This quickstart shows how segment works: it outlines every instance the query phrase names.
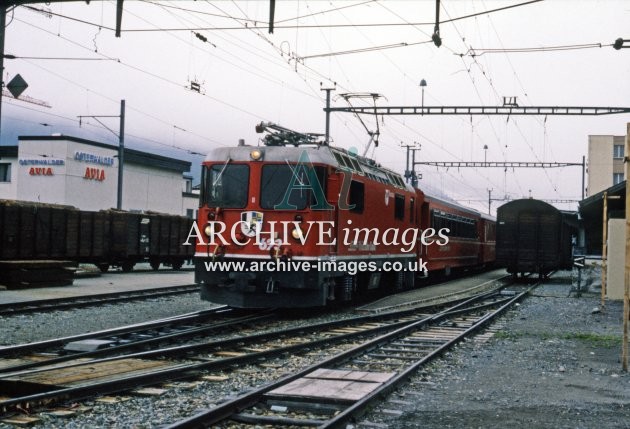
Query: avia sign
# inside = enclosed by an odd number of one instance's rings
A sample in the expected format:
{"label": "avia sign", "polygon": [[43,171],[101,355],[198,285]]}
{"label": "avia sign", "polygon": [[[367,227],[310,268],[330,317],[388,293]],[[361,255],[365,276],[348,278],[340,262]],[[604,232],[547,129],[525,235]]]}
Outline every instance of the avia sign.
{"label": "avia sign", "polygon": [[100,181],[104,181],[105,179],[105,169],[88,167],[85,169],[84,179]]}
{"label": "avia sign", "polygon": [[50,167],[31,167],[29,171],[29,175],[34,176],[53,176],[53,169]]}

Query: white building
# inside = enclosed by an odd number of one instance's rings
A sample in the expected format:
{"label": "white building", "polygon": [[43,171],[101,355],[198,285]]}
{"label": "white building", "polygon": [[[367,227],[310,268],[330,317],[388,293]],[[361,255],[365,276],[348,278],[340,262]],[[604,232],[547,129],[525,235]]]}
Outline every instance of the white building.
{"label": "white building", "polygon": [[[70,205],[80,209],[92,211],[117,207],[118,171],[119,167],[117,146],[69,136],[54,135],[50,136],[20,136],[18,146],[0,146],[0,198]],[[123,167],[122,209],[133,211],[152,211],[182,215],[193,215],[198,206],[198,195],[192,193],[192,177],[183,174],[190,170],[191,162],[125,148]]]}
{"label": "white building", "polygon": [[591,196],[625,180],[624,173],[624,156],[625,136],[601,135],[589,135],[588,148],[588,175],[587,196]]}

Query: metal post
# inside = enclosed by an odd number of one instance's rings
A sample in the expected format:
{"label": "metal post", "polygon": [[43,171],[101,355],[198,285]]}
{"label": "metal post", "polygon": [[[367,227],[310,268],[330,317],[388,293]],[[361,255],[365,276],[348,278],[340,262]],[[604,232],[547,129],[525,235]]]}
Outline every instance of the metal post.
{"label": "metal post", "polygon": [[630,240],[627,239],[630,237],[630,187],[628,184],[628,175],[629,165],[628,165],[630,150],[630,123],[627,123],[627,129],[625,145],[624,158],[626,178],[626,190],[625,213],[626,226],[625,231],[626,243],[625,250],[624,297],[623,301],[624,305],[623,312],[623,329],[622,352],[622,367],[624,371],[628,372],[628,334],[630,314]]}
{"label": "metal post", "polygon": [[4,88],[4,84],[3,80],[4,76],[4,46],[5,38],[6,16],[6,6],[1,6],[0,9],[0,144],[1,142],[1,133],[2,129],[1,122],[2,93],[2,89]]}
{"label": "metal post", "polygon": [[118,165],[118,177],[117,200],[117,209],[122,209],[123,176],[124,160],[124,136],[125,114],[125,100],[121,100],[120,120],[119,133],[119,143],[118,158],[119,162]]}
{"label": "metal post", "polygon": [[422,114],[424,113],[424,85],[422,88]]}
{"label": "metal post", "polygon": [[492,203],[491,195],[492,189],[488,189],[488,215],[491,215],[491,201]]}
{"label": "metal post", "polygon": [[601,290],[601,301],[600,308],[602,311],[605,307],[606,286],[607,278],[607,234],[608,212],[608,196],[607,192],[604,192],[603,201],[603,212],[602,245],[602,264],[601,268],[602,272],[601,275],[602,279]]}
{"label": "metal post", "polygon": [[582,184],[581,199],[584,200],[585,196],[585,172],[586,168],[585,157],[584,155],[582,158]]}
{"label": "metal post", "polygon": [[411,172],[409,168],[409,156],[410,146],[406,146],[406,162],[405,177],[407,181],[408,184],[411,177]]}
{"label": "metal post", "polygon": [[329,143],[330,127],[330,93],[332,89],[330,88],[325,88],[322,90],[326,91],[326,110],[325,108],[326,113],[325,134],[325,143],[328,147]]}
{"label": "metal post", "polygon": [[411,171],[412,177],[412,187],[415,188],[417,187],[418,183],[417,174],[416,176],[415,169],[416,162],[415,158],[416,148],[413,148],[412,151],[412,173]]}

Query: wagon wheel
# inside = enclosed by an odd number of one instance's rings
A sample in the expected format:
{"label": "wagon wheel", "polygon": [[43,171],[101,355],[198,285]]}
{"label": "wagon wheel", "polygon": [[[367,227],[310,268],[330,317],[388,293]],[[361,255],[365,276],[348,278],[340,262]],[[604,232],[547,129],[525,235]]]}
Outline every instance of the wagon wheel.
{"label": "wagon wheel", "polygon": [[171,265],[173,270],[179,270],[182,268],[184,261],[182,260],[173,261]]}
{"label": "wagon wheel", "polygon": [[100,264],[96,264],[96,265],[102,273],[106,273],[107,272],[109,268],[109,264],[107,263],[98,263]]}
{"label": "wagon wheel", "polygon": [[151,260],[150,263],[151,268],[155,271],[157,271],[159,269],[160,265],[160,261],[158,260]]}

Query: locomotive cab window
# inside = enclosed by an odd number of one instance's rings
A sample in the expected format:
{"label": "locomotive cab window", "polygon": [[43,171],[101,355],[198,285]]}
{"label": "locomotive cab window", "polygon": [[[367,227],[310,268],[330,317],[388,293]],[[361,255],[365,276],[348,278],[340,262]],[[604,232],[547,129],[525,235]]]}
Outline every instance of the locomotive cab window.
{"label": "locomotive cab window", "polygon": [[249,173],[249,166],[245,165],[233,164],[226,163],[224,164],[216,164],[204,169],[204,176],[203,180],[205,187],[202,199],[209,207],[233,208],[243,208],[247,205],[248,195]]}
{"label": "locomotive cab window", "polygon": [[[302,210],[310,206],[321,202],[317,201],[317,196],[311,190],[321,188],[323,195],[318,197],[325,197],[326,193],[325,167],[314,167],[315,177],[318,183],[311,183],[310,178],[313,177],[309,169],[312,167],[302,167],[294,165],[280,164],[269,164],[262,167],[260,204],[263,209],[273,209],[284,202],[298,210]],[[288,201],[284,201],[286,192],[289,192]]]}
{"label": "locomotive cab window", "polygon": [[395,194],[394,213],[394,215],[395,219],[404,220],[405,210],[405,195]]}

